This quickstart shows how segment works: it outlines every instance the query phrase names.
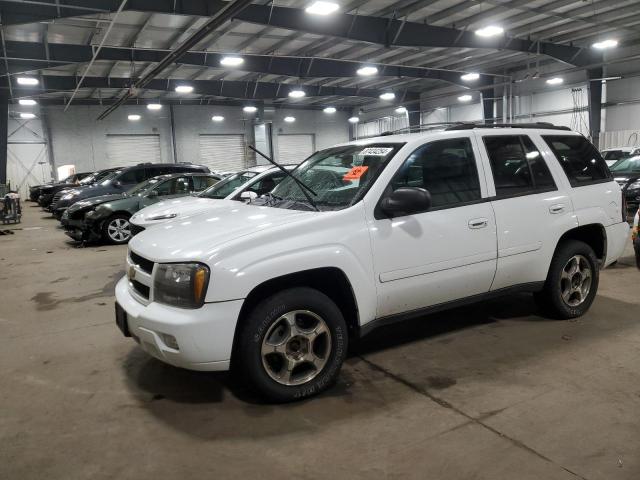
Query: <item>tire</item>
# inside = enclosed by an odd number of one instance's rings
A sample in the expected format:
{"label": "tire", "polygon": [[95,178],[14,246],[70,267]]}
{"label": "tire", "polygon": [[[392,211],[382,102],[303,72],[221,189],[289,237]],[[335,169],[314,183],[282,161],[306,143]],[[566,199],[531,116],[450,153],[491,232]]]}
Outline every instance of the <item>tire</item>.
{"label": "tire", "polygon": [[301,287],[281,291],[259,302],[244,319],[239,335],[234,356],[242,373],[249,382],[249,387],[265,399],[277,402],[290,402],[318,394],[332,385],[336,380],[347,353],[348,343],[347,327],[341,311],[331,299],[315,289]]}
{"label": "tire", "polygon": [[114,214],[104,221],[102,225],[102,236],[105,242],[116,245],[126,244],[132,236],[131,233],[131,227],[129,221],[130,216],[125,214]]}
{"label": "tire", "polygon": [[596,295],[599,282],[599,267],[597,258],[592,248],[584,242],[573,240],[566,240],[559,245],[552,260],[543,290],[534,295],[536,301],[546,314],[553,318],[562,319],[568,319],[580,317],[588,311]]}

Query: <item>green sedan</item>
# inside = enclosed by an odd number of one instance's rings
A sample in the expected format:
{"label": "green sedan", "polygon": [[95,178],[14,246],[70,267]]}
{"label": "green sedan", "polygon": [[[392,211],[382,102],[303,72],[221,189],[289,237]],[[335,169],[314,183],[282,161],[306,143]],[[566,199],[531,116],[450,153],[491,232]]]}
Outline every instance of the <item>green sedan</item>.
{"label": "green sedan", "polygon": [[61,220],[65,233],[75,240],[84,242],[100,240],[113,244],[123,244],[128,242],[131,237],[131,226],[128,220],[135,212],[159,201],[188,195],[195,192],[199,192],[217,183],[223,177],[219,175],[199,173],[178,173],[166,175],[157,176],[139,184],[123,194],[116,194],[94,197],[74,203],[64,213]]}

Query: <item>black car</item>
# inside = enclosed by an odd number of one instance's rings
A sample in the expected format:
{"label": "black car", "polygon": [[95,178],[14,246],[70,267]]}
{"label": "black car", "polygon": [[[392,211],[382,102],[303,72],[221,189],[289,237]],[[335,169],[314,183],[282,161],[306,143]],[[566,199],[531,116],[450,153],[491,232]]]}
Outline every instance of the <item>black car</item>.
{"label": "black car", "polygon": [[120,169],[116,170],[106,177],[100,182],[89,186],[73,189],[63,195],[52,204],[51,209],[56,218],[60,219],[65,210],[75,202],[89,198],[105,195],[114,194],[121,194],[138,184],[153,177],[166,174],[196,172],[209,173],[208,167],[204,166],[185,163],[169,164],[158,164],[146,163]]}
{"label": "black car", "polygon": [[52,182],[50,183],[32,186],[29,187],[29,199],[32,201],[37,202],[41,194],[43,189],[47,189],[55,186],[62,185],[78,186],[83,179],[91,175],[93,172],[82,172],[80,173],[75,173],[58,182]]}
{"label": "black car", "polygon": [[155,177],[139,184],[123,194],[116,194],[94,197],[74,203],[63,213],[61,221],[67,235],[78,241],[102,240],[109,243],[116,244],[127,243],[132,235],[129,218],[139,210],[157,202],[180,197],[203,191],[221,180],[221,175],[207,174],[199,173],[177,173]]}
{"label": "black car", "polygon": [[[40,190],[40,195],[37,200],[40,206],[45,210],[50,211],[50,207],[57,194],[66,190],[81,187],[88,186],[100,181],[117,169],[113,168],[90,173],[77,183],[62,183],[42,187]],[[58,196],[58,198],[63,195],[62,194]]]}
{"label": "black car", "polygon": [[631,218],[639,208],[640,200],[640,156],[636,156],[621,160],[610,168],[615,180],[621,187],[624,193],[627,206],[627,214]]}

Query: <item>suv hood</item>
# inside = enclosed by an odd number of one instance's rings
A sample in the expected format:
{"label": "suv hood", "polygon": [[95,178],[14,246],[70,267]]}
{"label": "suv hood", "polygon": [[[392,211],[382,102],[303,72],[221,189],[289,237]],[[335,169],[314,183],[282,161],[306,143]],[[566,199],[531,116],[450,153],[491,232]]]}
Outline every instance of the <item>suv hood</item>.
{"label": "suv hood", "polygon": [[241,237],[277,227],[287,223],[295,222],[319,213],[313,212],[250,205],[230,200],[214,200],[215,206],[202,213],[169,221],[144,231],[132,238],[129,244],[131,249],[145,258],[158,262],[193,261],[210,261],[219,246]]}
{"label": "suv hood", "polygon": [[[217,200],[208,198],[200,197],[185,196],[183,197],[168,199],[142,209],[130,218],[132,223],[139,226],[146,227],[172,220],[189,218],[194,215],[209,211],[211,209],[221,205],[222,200]],[[233,202],[232,205],[237,206],[243,204],[240,202]]]}

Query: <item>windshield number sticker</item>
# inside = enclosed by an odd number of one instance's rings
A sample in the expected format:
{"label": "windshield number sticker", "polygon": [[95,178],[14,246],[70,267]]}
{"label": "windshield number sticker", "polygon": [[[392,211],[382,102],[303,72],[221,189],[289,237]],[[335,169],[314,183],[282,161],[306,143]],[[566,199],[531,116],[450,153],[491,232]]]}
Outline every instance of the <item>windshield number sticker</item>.
{"label": "windshield number sticker", "polygon": [[357,155],[362,156],[385,156],[389,154],[393,149],[394,148],[386,147],[369,147],[364,149]]}
{"label": "windshield number sticker", "polygon": [[367,166],[357,166],[352,168],[350,168],[352,169],[343,176],[343,180],[356,180],[363,176],[366,171],[367,171],[369,167]]}

